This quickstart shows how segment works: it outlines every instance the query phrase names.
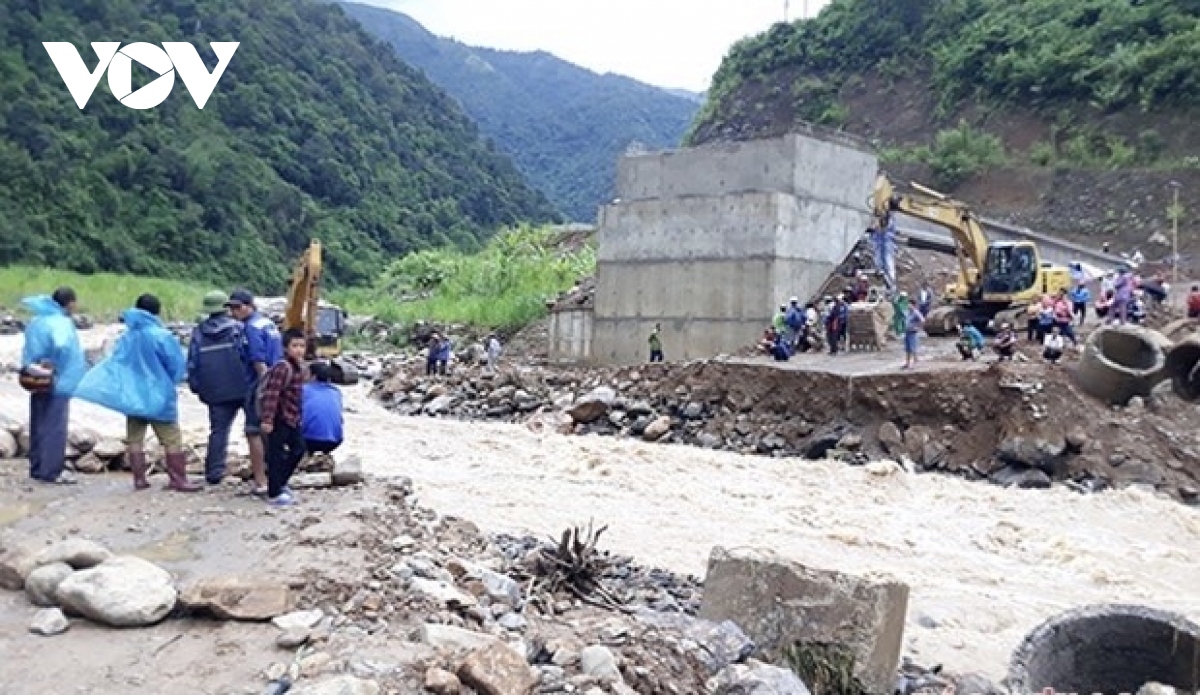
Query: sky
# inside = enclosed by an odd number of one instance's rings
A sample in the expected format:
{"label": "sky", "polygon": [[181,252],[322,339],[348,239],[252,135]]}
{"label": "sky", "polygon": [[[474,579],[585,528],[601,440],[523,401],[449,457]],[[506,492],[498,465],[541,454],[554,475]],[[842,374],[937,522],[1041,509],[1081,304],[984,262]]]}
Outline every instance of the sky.
{"label": "sky", "polygon": [[[466,44],[508,50],[543,50],[599,73],[613,72],[661,87],[705,91],[724,54],[738,39],[761,32],[784,18],[785,0],[356,0],[407,13],[435,34],[454,38]],[[809,16],[816,14],[829,0],[786,0],[790,19],[799,19],[806,5]]]}

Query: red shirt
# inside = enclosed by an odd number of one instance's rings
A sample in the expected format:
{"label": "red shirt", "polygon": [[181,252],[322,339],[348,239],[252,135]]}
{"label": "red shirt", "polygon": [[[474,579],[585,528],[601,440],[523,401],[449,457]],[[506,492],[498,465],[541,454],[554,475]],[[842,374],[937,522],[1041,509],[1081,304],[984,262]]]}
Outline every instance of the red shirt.
{"label": "red shirt", "polygon": [[274,426],[277,413],[281,418],[283,423],[291,427],[298,427],[301,421],[303,388],[306,378],[304,366],[296,364],[286,358],[275,364],[262,378],[266,380],[263,385],[261,423]]}
{"label": "red shirt", "polygon": [[1192,292],[1188,294],[1187,303],[1188,312],[1200,312],[1200,292]]}

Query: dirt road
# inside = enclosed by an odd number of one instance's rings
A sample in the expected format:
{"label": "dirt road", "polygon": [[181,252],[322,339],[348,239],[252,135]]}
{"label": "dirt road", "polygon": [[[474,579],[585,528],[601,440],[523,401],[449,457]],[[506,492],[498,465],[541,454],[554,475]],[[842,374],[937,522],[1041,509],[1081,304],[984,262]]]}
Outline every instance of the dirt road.
{"label": "dirt road", "polygon": [[[1046,491],[1011,490],[939,476],[873,475],[866,470],[830,463],[759,457],[606,438],[537,434],[524,427],[396,417],[371,403],[362,387],[348,393],[348,452],[360,454],[370,474],[411,476],[421,502],[444,513],[467,517],[490,531],[527,530],[543,535],[592,518],[610,525],[609,548],[672,569],[702,574],[711,546],[764,545],[811,564],[857,572],[889,572],[912,585],[906,652],[919,660],[1002,677],[1011,650],[1024,633],[1049,616],[1074,605],[1107,601],[1146,603],[1200,617],[1200,583],[1195,581],[1195,558],[1200,556],[1200,511],[1135,489],[1085,497],[1059,488]],[[120,432],[120,417],[80,403],[73,407],[73,421],[113,433]],[[0,413],[25,418],[25,398],[11,379],[0,380]],[[6,631],[24,625],[33,609],[8,599],[0,605],[0,621]],[[188,396],[182,409],[185,429],[201,431],[206,420],[198,404]],[[234,502],[254,514],[253,501]],[[57,639],[88,639],[83,631]],[[0,521],[7,504],[7,491],[0,499]],[[23,524],[42,524],[37,512]]]}

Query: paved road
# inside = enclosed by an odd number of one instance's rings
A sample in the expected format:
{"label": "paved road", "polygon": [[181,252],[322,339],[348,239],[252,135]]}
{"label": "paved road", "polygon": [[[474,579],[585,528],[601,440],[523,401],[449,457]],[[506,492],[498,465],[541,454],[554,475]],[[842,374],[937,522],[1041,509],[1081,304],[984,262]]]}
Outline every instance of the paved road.
{"label": "paved road", "polygon": [[918,361],[913,370],[903,370],[904,358],[902,343],[897,339],[888,342],[882,350],[874,352],[852,352],[831,356],[826,353],[797,355],[787,362],[778,362],[768,357],[734,357],[727,360],[732,363],[757,365],[792,371],[820,372],[845,376],[868,376],[917,372],[944,371],[948,369],[969,371],[984,369],[991,360],[987,358],[974,362],[963,362],[955,349],[955,340],[950,338],[935,338],[923,337]]}

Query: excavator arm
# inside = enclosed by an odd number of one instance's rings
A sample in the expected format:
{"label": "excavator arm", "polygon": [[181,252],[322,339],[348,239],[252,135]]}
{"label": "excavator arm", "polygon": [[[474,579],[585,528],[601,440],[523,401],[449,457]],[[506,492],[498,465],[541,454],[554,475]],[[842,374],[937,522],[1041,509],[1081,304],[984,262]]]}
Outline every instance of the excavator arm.
{"label": "excavator arm", "polygon": [[886,175],[881,173],[877,178],[871,202],[876,224],[883,228],[893,213],[901,213],[931,223],[949,231],[954,239],[960,268],[961,278],[968,293],[975,291],[984,270],[988,251],[988,240],[980,222],[973,212],[964,204],[915,183],[911,184],[918,193],[898,193]]}
{"label": "excavator arm", "polygon": [[[284,330],[299,329],[305,333],[307,346],[306,359],[313,360],[319,357],[320,328],[318,318],[321,310],[320,301],[320,285],[323,267],[322,246],[318,240],[313,240],[295,267],[291,284],[288,293],[283,325]],[[333,383],[341,385],[354,385],[358,379],[358,373],[354,365],[340,357],[340,329],[333,337],[333,350],[329,364]],[[341,311],[334,306],[333,310]]]}
{"label": "excavator arm", "polygon": [[319,301],[319,289],[322,270],[322,247],[320,241],[312,240],[309,247],[301,257],[294,270],[291,284],[288,294],[283,329],[303,329],[310,346],[315,344],[317,329],[317,316]]}

